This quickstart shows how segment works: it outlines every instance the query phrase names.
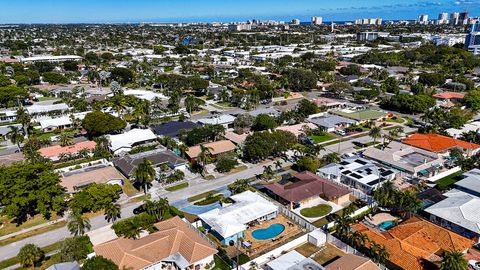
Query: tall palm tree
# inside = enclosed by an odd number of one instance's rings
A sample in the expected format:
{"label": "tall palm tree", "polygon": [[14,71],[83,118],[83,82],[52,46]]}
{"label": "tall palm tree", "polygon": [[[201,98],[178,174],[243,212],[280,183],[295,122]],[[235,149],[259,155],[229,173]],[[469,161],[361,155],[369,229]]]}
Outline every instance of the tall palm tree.
{"label": "tall palm tree", "polygon": [[17,144],[18,150],[20,151],[21,149],[20,145],[25,139],[25,137],[23,133],[18,127],[14,126],[9,126],[9,131],[6,135],[10,140],[13,144]]}
{"label": "tall palm tree", "polygon": [[351,217],[350,216],[354,211],[354,209],[352,205],[348,206],[342,210],[341,214],[334,213],[330,218],[330,219],[334,221],[336,229],[337,234],[342,238],[345,239],[345,237],[349,235],[350,231],[350,225],[351,225],[353,221]]}
{"label": "tall palm tree", "polygon": [[264,168],[262,175],[267,179],[271,179],[273,177],[274,173],[274,172],[271,165],[265,165],[267,166],[263,166],[263,170]]}
{"label": "tall palm tree", "polygon": [[161,198],[157,201],[154,201],[148,200],[142,205],[143,209],[150,215],[154,217],[158,221],[160,221],[163,217],[166,212],[170,209],[170,206],[167,198]]}
{"label": "tall palm tree", "polygon": [[198,163],[201,167],[201,174],[203,175],[205,171],[205,166],[210,162],[210,158],[211,152],[213,149],[204,145],[200,145],[200,152],[197,158],[197,161]]}
{"label": "tall palm tree", "polygon": [[229,190],[234,194],[236,194],[241,193],[247,190],[249,185],[248,183],[248,179],[237,179],[235,182],[228,186]]}
{"label": "tall palm tree", "polygon": [[17,111],[16,113],[17,121],[21,124],[27,138],[29,137],[29,132],[31,125],[31,117],[28,112],[27,110],[22,107],[20,107]]}
{"label": "tall palm tree", "polygon": [[33,244],[27,244],[21,248],[19,252],[17,257],[19,258],[20,262],[23,267],[27,267],[31,266],[33,270],[35,269],[35,264],[36,264],[41,261],[44,255],[44,252],[37,246]]}
{"label": "tall palm tree", "polygon": [[153,168],[152,163],[151,161],[144,158],[142,162],[138,165],[133,174],[136,181],[142,185],[143,185],[145,195],[147,195],[148,187],[149,184],[155,179],[156,175],[155,169]]}
{"label": "tall palm tree", "polygon": [[462,253],[457,251],[447,251],[446,253],[445,251],[443,258],[440,268],[440,270],[467,270],[468,268],[468,262],[464,257]]}
{"label": "tall palm tree", "polygon": [[322,162],[326,164],[337,163],[341,161],[341,159],[338,153],[334,152],[330,153],[329,153],[322,157]]}
{"label": "tall palm tree", "polygon": [[60,144],[62,147],[69,146],[74,144],[73,137],[71,134],[67,133],[61,133],[59,137]]}
{"label": "tall palm tree", "polygon": [[368,134],[372,139],[373,137],[374,143],[375,144],[376,144],[376,140],[381,137],[381,128],[377,126],[373,126],[370,130]]}
{"label": "tall palm tree", "polygon": [[121,218],[121,208],[119,204],[114,204],[112,203],[108,205],[107,206],[104,210],[105,210],[105,218],[107,221],[108,222],[112,221],[114,223],[117,219]]}
{"label": "tall palm tree", "polygon": [[81,214],[82,213],[74,212],[69,216],[68,220],[67,227],[71,234],[75,236],[83,235],[92,228],[91,227],[91,226],[88,218],[84,218]]}

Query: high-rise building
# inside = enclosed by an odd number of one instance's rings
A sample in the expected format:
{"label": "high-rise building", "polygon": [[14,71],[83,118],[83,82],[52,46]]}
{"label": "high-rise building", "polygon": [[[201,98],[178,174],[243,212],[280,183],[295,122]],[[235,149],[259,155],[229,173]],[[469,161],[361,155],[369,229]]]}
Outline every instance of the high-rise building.
{"label": "high-rise building", "polygon": [[372,41],[376,40],[379,36],[379,33],[377,32],[361,32],[357,33],[357,41]]}
{"label": "high-rise building", "polygon": [[293,19],[291,22],[292,25],[300,25],[300,20],[298,19]]}
{"label": "high-rise building", "polygon": [[465,48],[466,48],[471,52],[476,55],[480,54],[480,23],[477,23],[472,25],[470,31],[466,37],[465,42]]}
{"label": "high-rise building", "polygon": [[360,25],[381,25],[382,23],[382,19],[380,18],[364,18],[362,19],[357,19],[355,20],[355,24]]}
{"label": "high-rise building", "polygon": [[421,14],[423,15],[419,15],[418,18],[417,22],[420,24],[428,24],[428,14]]}
{"label": "high-rise building", "polygon": [[437,24],[440,25],[447,24],[448,22],[448,13],[444,12],[442,14],[441,12],[438,16]]}
{"label": "high-rise building", "polygon": [[323,18],[319,16],[313,16],[311,19],[311,24],[314,25],[322,25],[323,22]]}
{"label": "high-rise building", "polygon": [[461,15],[457,12],[454,12],[450,14],[450,18],[449,23],[452,25],[458,25],[459,21],[459,16]]}
{"label": "high-rise building", "polygon": [[464,25],[468,24],[469,14],[468,12],[461,12],[460,14],[459,12],[459,16],[458,23],[460,25]]}

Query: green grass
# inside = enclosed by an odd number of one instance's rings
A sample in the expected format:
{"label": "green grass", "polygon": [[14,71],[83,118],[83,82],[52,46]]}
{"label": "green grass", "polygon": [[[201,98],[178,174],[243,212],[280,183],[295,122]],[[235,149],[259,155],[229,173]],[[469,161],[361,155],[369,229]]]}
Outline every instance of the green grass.
{"label": "green grass", "polygon": [[122,188],[123,192],[129,197],[130,197],[139,193],[140,191],[141,190],[137,190],[130,181],[125,179],[124,182],[124,184]]}
{"label": "green grass", "polygon": [[0,229],[0,236],[2,236],[10,234],[25,229],[42,224],[57,219],[57,216],[52,216],[51,220],[47,220],[41,215],[36,215],[20,225],[15,224],[12,219],[5,216],[1,216],[0,219],[0,224],[4,224],[3,225]]}
{"label": "green grass", "polygon": [[390,126],[388,127],[382,129],[384,130],[388,130],[386,131],[392,130],[397,128],[399,126]]}
{"label": "green grass", "polygon": [[460,171],[457,172],[447,176],[435,182],[436,183],[436,187],[440,190],[445,190],[447,189],[456,182],[460,180],[460,177],[458,177],[464,173],[461,169]]}
{"label": "green grass", "polygon": [[395,123],[403,123],[404,121],[404,119],[400,117],[396,117],[395,119],[393,118],[388,118],[384,121],[386,122]]}
{"label": "green grass", "polygon": [[193,204],[196,205],[200,206],[209,205],[215,203],[222,200],[224,197],[223,193],[212,197],[209,197],[203,200],[199,201]]}
{"label": "green grass", "polygon": [[322,135],[314,135],[310,136],[311,139],[315,141],[315,143],[320,143],[331,140],[336,138],[337,137],[330,133],[325,133]]}
{"label": "green grass", "polygon": [[37,235],[42,234],[49,231],[64,227],[65,226],[67,222],[66,221],[62,221],[51,225],[50,225],[30,231],[2,240],[0,240],[0,246],[4,246],[24,239]]}
{"label": "green grass", "polygon": [[[0,269],[4,269],[6,268],[14,265],[20,263],[20,261],[18,257],[13,257],[11,258],[0,262]],[[59,249],[61,244],[61,242],[58,242],[53,244],[42,248],[45,254],[52,252]],[[49,261],[48,260],[47,258],[47,261],[44,263],[42,265]]]}
{"label": "green grass", "polygon": [[166,188],[167,191],[174,191],[179,190],[185,188],[189,186],[188,182],[184,182],[186,183],[183,183],[173,186]]}
{"label": "green grass", "polygon": [[211,196],[215,195],[219,193],[217,190],[212,190],[205,192],[191,197],[187,199],[190,202],[194,202],[200,200],[209,196]]}
{"label": "green grass", "polygon": [[39,96],[38,101],[45,101],[56,100],[60,100],[59,98],[53,97],[40,97]]}
{"label": "green grass", "polygon": [[305,208],[300,211],[300,214],[308,218],[313,218],[320,217],[324,216],[328,214],[332,211],[332,207],[330,205],[326,204],[321,204],[316,206],[308,208]]}
{"label": "green grass", "polygon": [[331,145],[337,144],[342,142],[346,140],[340,139],[332,141],[325,143],[321,143],[321,145],[325,147]]}
{"label": "green grass", "polygon": [[213,269],[216,270],[231,270],[231,267],[225,262],[217,255],[214,255],[214,259],[215,265]]}

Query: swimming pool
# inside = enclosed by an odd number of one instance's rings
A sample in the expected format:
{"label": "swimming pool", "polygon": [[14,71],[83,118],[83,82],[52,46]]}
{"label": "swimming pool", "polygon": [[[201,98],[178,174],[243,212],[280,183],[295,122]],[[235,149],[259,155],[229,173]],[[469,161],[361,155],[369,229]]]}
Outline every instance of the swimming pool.
{"label": "swimming pool", "polygon": [[267,240],[275,237],[282,233],[285,229],[285,226],[279,223],[274,223],[276,224],[273,224],[267,228],[254,230],[252,233],[252,237],[258,240]]}
{"label": "swimming pool", "polygon": [[377,225],[381,228],[385,230],[387,230],[393,228],[395,225],[394,221],[390,220],[391,221],[385,221]]}

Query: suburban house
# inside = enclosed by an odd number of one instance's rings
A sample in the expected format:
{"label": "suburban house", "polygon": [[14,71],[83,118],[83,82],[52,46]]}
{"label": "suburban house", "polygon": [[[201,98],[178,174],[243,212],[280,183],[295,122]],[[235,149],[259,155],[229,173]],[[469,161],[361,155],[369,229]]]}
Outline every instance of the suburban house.
{"label": "suburban house", "polygon": [[[72,117],[69,115],[65,115],[63,116],[54,118],[50,117],[42,117],[32,120],[39,123],[39,127],[38,128],[44,132],[51,132],[56,130],[60,130],[72,128],[75,126],[73,126]],[[81,113],[73,114],[74,119],[83,120],[88,112],[85,112]]]}
{"label": "suburban house", "polygon": [[341,110],[333,111],[330,113],[337,115],[359,122],[376,121],[380,120],[386,117],[387,117],[387,113],[380,111],[368,109],[356,110],[347,109],[343,109]]}
{"label": "suburban house", "polygon": [[214,209],[205,213],[199,215],[205,228],[209,230],[216,238],[220,240],[222,244],[229,245],[230,241],[236,241],[240,238],[245,237],[245,230],[248,229],[249,225],[258,222],[274,219],[278,214],[278,207],[257,193],[247,190],[247,191],[234,195],[230,197],[234,202],[223,207]]}
{"label": "suburban house", "polygon": [[346,107],[346,102],[339,100],[327,98],[319,98],[312,101],[317,105],[317,106],[326,108],[328,110],[336,109],[340,109]]}
{"label": "suburban house", "polygon": [[431,177],[437,174],[443,166],[446,161],[444,156],[434,152],[429,151],[409,145],[394,141],[392,141],[388,146],[381,150],[377,148],[373,147],[368,148],[363,152],[363,156],[386,165],[399,171],[404,175],[409,175],[415,177]]}
{"label": "suburban house", "polygon": [[[230,140],[219,140],[221,141],[212,142],[204,144],[202,145],[205,147],[209,150],[209,153],[211,157],[215,157],[223,153],[227,153],[235,151],[236,147]],[[200,154],[201,153],[201,149],[200,145],[196,145],[196,146],[191,147],[187,150],[185,152],[188,158],[192,161],[196,159]]]}
{"label": "suburban house", "polygon": [[416,133],[405,139],[402,142],[409,145],[429,151],[437,153],[447,154],[450,149],[458,148],[465,151],[469,155],[475,154],[480,149],[480,145],[464,141],[441,135],[437,134],[430,133],[426,134]]}
{"label": "suburban house", "polygon": [[386,231],[380,231],[362,223],[358,223],[350,226],[356,231],[367,235],[372,241],[385,247],[389,254],[388,260],[385,266],[393,270],[402,269],[415,270],[438,269],[435,265],[441,263],[443,251],[459,251],[465,253],[470,249],[475,242],[432,223],[417,217],[413,217]]}
{"label": "suburban house", "polygon": [[287,131],[295,135],[297,138],[305,134],[307,130],[311,129],[315,129],[318,127],[314,124],[310,123],[302,123],[298,124],[289,126],[281,126],[276,128],[275,130]]}
{"label": "suburban house", "polygon": [[67,111],[70,109],[67,104],[63,103],[58,103],[60,104],[44,104],[46,105],[39,104],[35,104],[30,106],[26,106],[25,108],[30,115],[59,111]]}
{"label": "suburban house", "polygon": [[132,130],[125,132],[121,134],[113,135],[106,135],[110,143],[110,147],[111,152],[117,155],[123,152],[128,152],[132,150],[136,146],[137,146],[154,142],[157,140],[157,136],[149,129],[132,129]]}
{"label": "suburban house", "polygon": [[462,174],[462,179],[454,183],[455,188],[470,194],[480,197],[480,169],[476,168]]}
{"label": "suburban house", "polygon": [[438,93],[433,95],[432,97],[438,100],[443,107],[451,107],[460,102],[464,99],[465,95],[464,93],[456,92],[441,92],[443,93]]}
{"label": "suburban house", "polygon": [[228,131],[222,136],[226,139],[229,140],[235,144],[236,145],[242,147],[247,137],[251,134],[250,132],[248,133],[238,134],[232,131]]}
{"label": "suburban house", "polygon": [[[480,207],[480,197],[471,194],[457,189],[453,189],[443,194],[446,198],[423,210],[430,215],[430,220],[433,222],[469,238],[480,237],[480,216],[478,215]],[[467,182],[463,182],[463,186]],[[479,180],[477,176],[476,180]],[[471,182],[471,178],[468,182]]]}
{"label": "suburban house", "polygon": [[265,270],[300,270],[304,269],[315,270],[324,270],[325,268],[311,258],[308,258],[296,251],[292,250],[265,264]]}
{"label": "suburban house", "polygon": [[480,129],[480,122],[471,122],[466,124],[461,128],[460,129],[450,128],[445,130],[448,134],[449,135],[454,138],[459,138],[463,133],[474,132],[478,132]]}
{"label": "suburban house", "polygon": [[233,123],[236,117],[233,116],[228,114],[220,114],[222,115],[217,115],[207,118],[201,118],[196,120],[199,124],[204,125],[220,125],[224,126],[225,129],[233,128]]}
{"label": "suburban house", "polygon": [[174,170],[178,170],[185,171],[187,162],[182,158],[177,155],[171,151],[163,147],[160,148],[135,154],[126,154],[120,157],[113,158],[113,164],[124,176],[129,177],[131,176],[139,164],[143,162],[144,158],[152,162],[152,166],[157,167],[161,166],[163,164],[167,164],[170,169]]}
{"label": "suburban house", "polygon": [[317,172],[320,176],[339,182],[343,183],[356,189],[362,190],[366,193],[370,193],[378,186],[384,182],[394,180],[398,172],[397,171],[375,163],[371,161],[357,156],[357,157],[344,158],[340,163],[333,163],[320,168]]}
{"label": "suburban house", "polygon": [[171,121],[157,125],[151,126],[154,131],[156,135],[163,137],[169,137],[174,138],[178,137],[178,136],[182,130],[186,130],[187,131],[199,126],[198,124],[193,122],[187,121]]}
{"label": "suburban house", "polygon": [[307,120],[311,123],[315,124],[319,128],[324,131],[327,132],[333,132],[337,130],[342,130],[350,126],[358,123],[354,120],[349,119],[341,116],[328,114],[324,114],[324,115],[318,117],[310,118]]}
{"label": "suburban house", "polygon": [[86,150],[90,152],[94,151],[96,146],[96,142],[92,141],[84,141],[68,146],[64,146],[56,145],[39,149],[39,152],[41,156],[49,159],[53,161],[57,161],[58,160],[64,155],[75,155],[84,150]]}
{"label": "suburban house", "polygon": [[80,265],[78,264],[79,263],[75,261],[73,262],[67,262],[59,263],[52,265],[45,270],[80,270]]}
{"label": "suburban house", "polygon": [[154,225],[159,231],[137,239],[130,239],[122,237],[94,246],[95,254],[111,260],[121,269],[128,268],[134,270],[138,270],[142,269],[149,270],[174,269],[184,270],[189,269],[204,269],[205,266],[213,261],[213,257],[217,252],[216,247],[203,237],[201,233],[178,217],[173,218],[157,223]]}
{"label": "suburban house", "polygon": [[290,205],[290,209],[295,209],[306,203],[319,197],[323,199],[334,203],[340,205],[346,204],[349,200],[350,191],[346,188],[316,175],[310,172],[302,172],[295,175],[294,176],[291,184],[285,185],[278,183],[265,184],[264,187],[271,196],[275,198],[281,203],[285,205]]}
{"label": "suburban house", "polygon": [[359,256],[351,253],[347,253],[347,254],[330,263],[325,266],[325,270],[380,270],[379,266],[376,265],[373,261],[366,257]]}
{"label": "suburban house", "polygon": [[125,177],[118,171],[114,167],[106,165],[96,165],[89,167],[71,171],[64,172],[61,176],[61,180],[60,185],[64,187],[68,193],[74,193],[91,184],[97,183],[98,184],[115,184],[123,186]]}

